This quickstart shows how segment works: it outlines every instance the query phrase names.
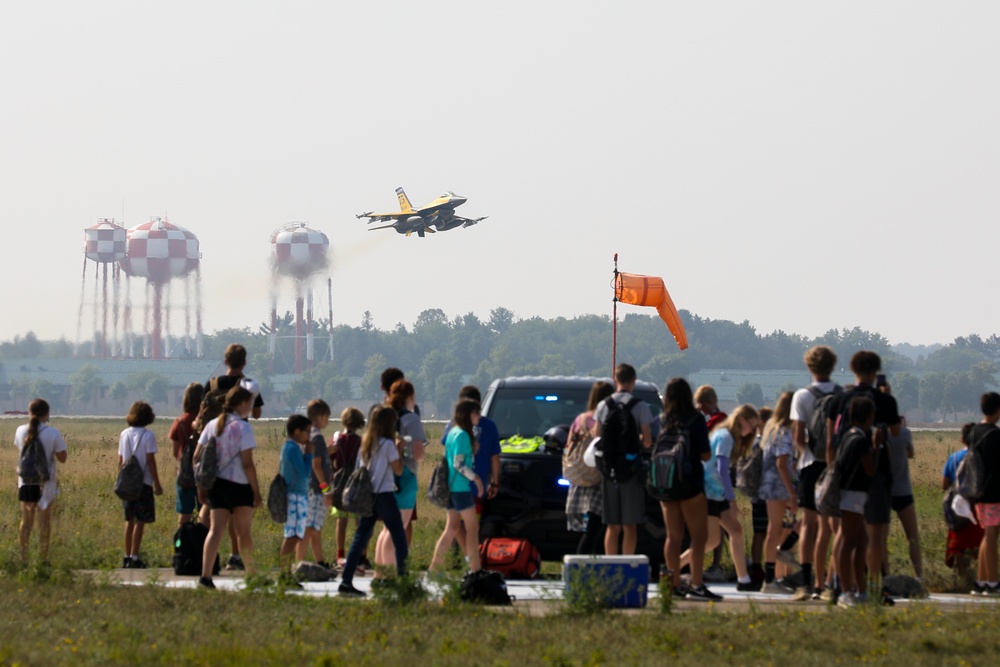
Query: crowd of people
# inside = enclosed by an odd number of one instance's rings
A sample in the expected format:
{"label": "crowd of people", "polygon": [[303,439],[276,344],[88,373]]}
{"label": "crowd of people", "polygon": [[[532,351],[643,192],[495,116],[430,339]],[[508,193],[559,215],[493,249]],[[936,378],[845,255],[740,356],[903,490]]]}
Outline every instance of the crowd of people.
{"label": "crowd of people", "polygon": [[[636,383],[636,370],[624,363],[615,368],[615,387],[599,381],[592,388],[588,408],[572,423],[563,465],[571,481],[566,505],[567,529],[581,533],[578,554],[635,554],[637,526],[645,522],[646,492],[659,501],[666,532],[662,581],[670,581],[673,596],[705,602],[722,599],[705,585],[710,573],[703,562],[711,552],[715,570],[723,544],[728,544],[739,591],[760,591],[798,601],[815,599],[850,608],[869,599],[884,604],[894,603],[881,584],[888,572],[888,531],[894,512],[905,532],[914,578],[922,581],[924,567],[909,467],[914,451],[912,435],[899,411],[876,352],[860,351],[849,360],[855,383],[842,388],[830,379],[838,359],[830,347],[816,346],[808,350],[803,358],[812,380],[806,388],[780,394],[773,406],[738,405],[729,415],[719,410],[716,392],[708,385],[693,390],[683,378],[671,379],[664,388],[662,414],[655,420],[648,406],[631,396]],[[1000,528],[1000,469],[1000,395],[990,392],[981,397],[982,423],[965,426],[962,441],[969,448],[981,448],[988,480],[984,494],[973,501],[975,518],[949,530],[946,563],[964,575],[974,554],[979,558],[974,595],[1000,595],[997,580],[997,538]],[[570,469],[577,459],[576,450],[601,437],[603,424],[616,403],[635,420],[636,445],[651,462],[626,480],[619,473],[584,479]],[[656,458],[667,455],[681,473],[668,489],[653,484]],[[949,457],[941,484],[946,491],[955,486],[958,468],[968,449]],[[751,508],[752,541],[748,559],[738,492],[745,494]],[[822,509],[816,504],[818,495],[832,499]]]}
{"label": "crowd of people", "polygon": [[[880,585],[888,570],[887,536],[894,511],[903,525],[915,578],[923,578],[923,562],[908,462],[915,456],[911,437],[874,352],[860,351],[849,360],[855,383],[842,388],[830,379],[838,358],[830,348],[816,345],[803,357],[813,382],[799,390],[781,394],[773,406],[738,405],[729,415],[719,410],[717,394],[707,385],[694,390],[682,377],[667,381],[660,417],[634,395],[636,370],[625,363],[615,369],[614,386],[601,380],[593,385],[586,410],[568,428],[564,466],[595,442],[614,442],[619,412],[631,421],[625,430],[640,455],[627,458],[632,474],[599,462],[602,474],[574,472],[566,503],[567,527],[580,534],[578,554],[635,554],[638,526],[645,522],[647,492],[658,499],[666,532],[662,581],[673,596],[708,602],[722,598],[707,587],[706,555],[713,554],[713,567],[727,544],[740,590],[786,595],[795,600],[820,599],[850,608],[870,598],[891,604]],[[371,567],[369,547],[376,566],[374,586],[379,586],[389,567],[405,575],[418,503],[418,471],[428,445],[414,387],[399,369],[389,368],[381,376],[384,399],[365,414],[352,406],[339,415],[343,430],[327,438],[332,409],[320,398],[287,420],[279,468],[287,490],[287,512],[279,558],[282,583],[298,586],[290,572],[292,561],[308,559],[331,570],[342,569],[339,594],[348,598],[366,595],[353,585],[355,575]],[[186,387],[182,415],[172,423],[168,436],[176,466],[176,513],[179,527],[194,520],[207,527],[199,585],[212,590],[216,558],[228,534],[231,554],[225,567],[255,574],[252,517],[264,501],[253,454],[257,445],[251,418],[259,418],[264,402],[257,383],[243,375],[247,350],[232,344],[225,352],[226,374]],[[440,570],[453,546],[464,552],[471,573],[481,569],[477,535],[485,502],[496,494],[501,477],[498,426],[480,414],[480,390],[463,386],[441,441],[448,472],[449,504],[444,528],[436,543],[429,569]],[[976,595],[999,596],[997,545],[1000,527],[1000,395],[991,391],[981,397],[982,422],[962,429],[964,448],[947,460],[941,485],[946,491],[955,487],[966,453],[974,449],[988,474],[983,494],[973,501],[974,517],[949,528],[946,562],[964,573],[977,556]],[[49,404],[37,398],[29,406],[30,422],[17,428],[20,556],[27,562],[30,534],[38,521],[40,560],[48,561],[51,510],[58,494],[57,467],[67,459],[66,442],[49,421]],[[152,406],[140,400],[131,406],[119,439],[118,469],[137,464],[142,473],[142,491],[124,502],[124,568],[146,568],[140,555],[145,525],[156,521],[156,496],[162,495]],[[352,541],[347,545],[348,516],[336,517],[336,558],[326,561],[322,537],[338,472],[366,468],[374,496],[372,515],[358,518]],[[218,463],[213,485],[200,485],[194,468],[210,448]],[[669,460],[674,467],[668,484],[652,484],[647,460]],[[751,505],[752,540],[748,559],[739,492]],[[817,500],[834,489],[833,505]],[[371,544],[378,521],[384,526]]]}

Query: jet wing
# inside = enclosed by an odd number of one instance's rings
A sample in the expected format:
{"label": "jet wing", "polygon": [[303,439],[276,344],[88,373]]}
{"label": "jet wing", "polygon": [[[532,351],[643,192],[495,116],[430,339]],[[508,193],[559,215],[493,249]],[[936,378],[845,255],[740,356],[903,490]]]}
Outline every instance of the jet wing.
{"label": "jet wing", "polygon": [[371,211],[356,215],[357,219],[368,218],[370,223],[375,222],[382,222],[392,220],[397,220],[406,218],[415,214],[414,212],[403,212],[381,213],[375,213]]}

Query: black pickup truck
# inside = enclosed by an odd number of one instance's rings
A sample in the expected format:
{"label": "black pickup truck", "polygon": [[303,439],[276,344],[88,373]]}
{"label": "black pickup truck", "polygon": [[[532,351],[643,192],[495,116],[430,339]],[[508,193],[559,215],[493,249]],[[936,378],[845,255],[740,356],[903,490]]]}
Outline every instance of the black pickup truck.
{"label": "black pickup truck", "polygon": [[[480,538],[504,536],[525,538],[537,547],[545,560],[561,560],[564,555],[575,553],[581,534],[567,531],[565,508],[569,485],[562,478],[562,447],[546,446],[529,453],[502,453],[498,495],[486,503],[481,524]],[[525,438],[544,435],[553,426],[569,426],[578,415],[586,410],[590,391],[596,381],[609,378],[577,377],[516,377],[496,380],[490,386],[484,398],[482,414],[497,423],[501,442],[516,435]],[[649,557],[653,573],[662,562],[665,531],[660,506],[655,500],[647,498],[647,519],[639,528],[637,551]],[[662,408],[662,401],[655,385],[647,382],[638,382],[634,394],[648,403],[653,414],[658,416]]]}

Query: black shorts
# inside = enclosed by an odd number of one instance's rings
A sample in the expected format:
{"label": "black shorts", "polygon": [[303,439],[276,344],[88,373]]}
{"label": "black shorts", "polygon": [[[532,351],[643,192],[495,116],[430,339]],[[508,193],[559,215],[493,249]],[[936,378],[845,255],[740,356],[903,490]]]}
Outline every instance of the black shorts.
{"label": "black shorts", "polygon": [[914,504],[914,498],[912,494],[908,495],[902,496],[891,496],[891,509],[898,513]]}
{"label": "black shorts", "polygon": [[799,471],[799,482],[798,486],[799,496],[799,505],[802,509],[816,511],[815,498],[815,487],[819,478],[826,469],[827,466],[825,462],[817,461]]}
{"label": "black shorts", "polygon": [[754,501],[752,504],[752,520],[753,532],[755,535],[760,534],[766,534],[768,526],[768,520],[767,505],[766,501]]}
{"label": "black shorts", "polygon": [[708,516],[712,516],[718,518],[723,513],[730,508],[730,503],[726,500],[719,501],[710,499],[707,500],[708,510]]}
{"label": "black shorts", "polygon": [[208,493],[209,505],[210,509],[223,509],[231,512],[238,507],[253,507],[253,492],[250,484],[241,484],[220,478],[217,478],[215,483]]}
{"label": "black shorts", "polygon": [[18,499],[20,502],[31,503],[37,503],[42,497],[41,485],[31,484],[25,484],[18,488]]}
{"label": "black shorts", "polygon": [[144,485],[139,498],[134,501],[122,502],[126,522],[155,523],[155,502],[154,498],[153,487],[149,485]]}

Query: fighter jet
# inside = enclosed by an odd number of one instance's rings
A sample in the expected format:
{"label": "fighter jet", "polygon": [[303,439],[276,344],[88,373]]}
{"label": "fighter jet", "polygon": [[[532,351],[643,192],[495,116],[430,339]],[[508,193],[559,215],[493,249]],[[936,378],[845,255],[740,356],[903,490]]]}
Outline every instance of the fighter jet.
{"label": "fighter jet", "polygon": [[415,210],[410,203],[402,187],[395,189],[401,210],[397,213],[380,213],[368,212],[357,215],[357,219],[368,218],[368,223],[393,221],[391,224],[370,228],[369,230],[392,228],[408,237],[415,231],[419,237],[424,237],[426,233],[433,233],[437,231],[446,231],[459,227],[468,227],[485,220],[488,216],[473,219],[456,216],[454,209],[466,202],[466,198],[449,191],[423,207]]}

